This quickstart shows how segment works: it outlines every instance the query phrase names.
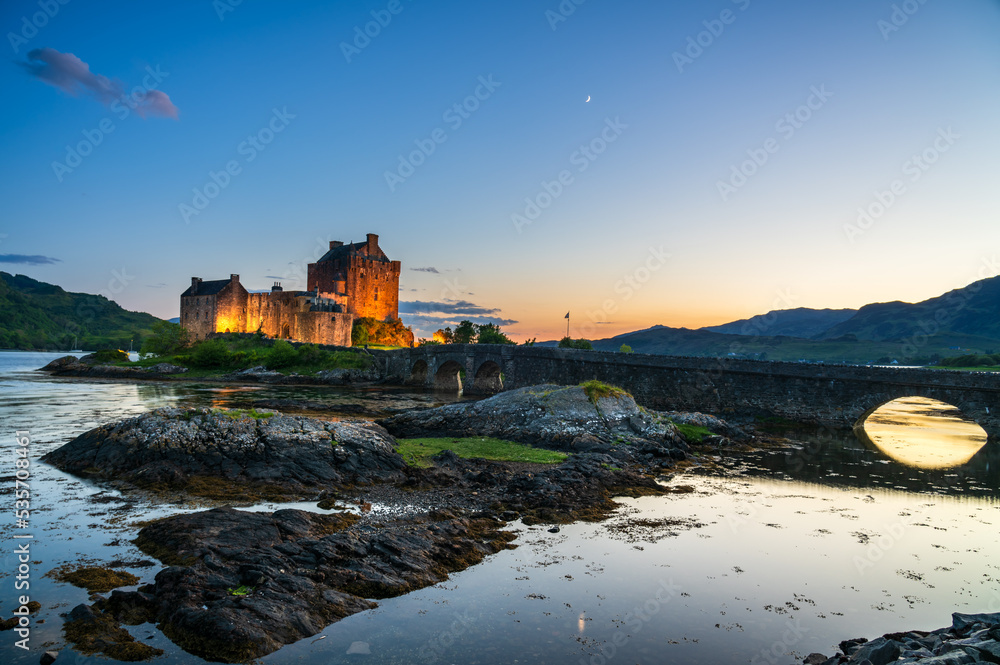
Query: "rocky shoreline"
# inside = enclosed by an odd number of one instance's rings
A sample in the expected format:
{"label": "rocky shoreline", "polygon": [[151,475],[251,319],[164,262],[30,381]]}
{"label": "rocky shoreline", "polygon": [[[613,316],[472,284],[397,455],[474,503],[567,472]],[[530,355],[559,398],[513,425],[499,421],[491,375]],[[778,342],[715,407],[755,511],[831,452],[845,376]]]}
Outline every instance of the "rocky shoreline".
{"label": "rocky shoreline", "polygon": [[891,663],[921,663],[925,665],[963,665],[971,663],[1000,663],[1000,613],[986,614],[972,614],[952,613],[952,626],[928,632],[915,631],[887,634],[870,641],[864,638],[846,640],[840,643],[841,652],[830,658],[818,653],[811,654],[802,661],[806,665],[841,665],[847,663],[855,663],[859,665],[887,665]]}
{"label": "rocky shoreline", "polygon": [[323,370],[313,375],[287,374],[268,369],[262,365],[229,373],[191,378],[187,367],[166,363],[159,363],[150,367],[129,367],[107,364],[88,357],[65,356],[52,361],[39,370],[58,377],[100,379],[158,380],[165,381],[178,380],[216,382],[234,382],[280,385],[355,386],[376,385],[383,379],[377,369],[371,368],[366,370],[350,369]]}
{"label": "rocky shoreline", "polygon": [[[216,503],[311,500],[324,512],[289,509],[260,513],[221,507],[159,519],[143,526],[134,542],[141,551],[165,565],[152,583],[136,590],[97,594],[68,613],[64,633],[79,651],[126,661],[154,658],[160,651],[136,641],[121,626],[153,622],[183,650],[211,661],[247,662],[317,633],[330,623],[377,606],[377,601],[435,584],[499,551],[518,546],[511,522],[557,525],[579,520],[600,521],[617,508],[614,497],[684,491],[663,481],[698,455],[736,450],[749,433],[706,414],[649,412],[625,394],[588,394],[583,388],[546,385],[507,392],[485,400],[403,413],[377,421],[327,421],[281,413],[208,409],[162,409],[91,430],[45,456],[44,460],[77,475],[97,479],[120,489],[176,498],[210,499]],[[810,665],[905,663],[923,662],[938,665],[1000,661],[1000,615],[955,615],[952,626],[928,633],[917,631],[843,641],[836,655],[811,654],[803,661]],[[498,437],[571,454],[565,462],[550,464],[465,459],[447,450],[433,457],[428,468],[409,465],[396,450],[397,437]],[[679,424],[713,431],[696,443]]]}
{"label": "rocky shoreline", "polygon": [[[538,386],[467,404],[410,412],[381,421],[327,421],[272,412],[164,408],[88,431],[42,459],[68,472],[106,482],[120,489],[231,502],[310,500],[323,510],[357,504],[362,512],[324,514],[284,509],[268,514],[223,507],[162,519],[143,527],[135,542],[142,551],[167,565],[150,585],[133,592],[117,592],[71,611],[66,634],[83,651],[111,656],[146,653],[140,643],[120,642],[122,623],[153,621],[182,649],[208,659],[240,663],[321,631],[329,623],[374,606],[375,601],[436,583],[512,544],[516,536],[504,528],[512,521],[555,524],[606,518],[617,506],[612,497],[664,493],[672,490],[655,480],[688,458],[691,447],[667,416],[642,409],[627,395],[590,396],[580,387]],[[563,463],[549,464],[464,459],[445,449],[428,468],[408,465],[395,448],[397,438],[427,431],[428,423],[460,422],[462,436],[493,436],[572,453]],[[372,503],[409,506],[406,510],[365,512]],[[709,446],[728,445],[728,439],[713,437]]]}

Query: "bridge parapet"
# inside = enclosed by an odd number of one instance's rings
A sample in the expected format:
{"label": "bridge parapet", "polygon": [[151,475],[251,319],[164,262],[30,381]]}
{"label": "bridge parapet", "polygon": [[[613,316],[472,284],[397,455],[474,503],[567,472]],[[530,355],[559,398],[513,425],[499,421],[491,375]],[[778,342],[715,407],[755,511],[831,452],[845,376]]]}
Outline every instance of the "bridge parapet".
{"label": "bridge parapet", "polygon": [[423,347],[382,352],[386,379],[391,383],[433,386],[482,394],[543,383],[574,385],[593,378],[628,389],[645,407],[666,410],[695,410],[724,415],[774,415],[797,421],[849,428],[879,405],[904,396],[924,396],[952,404],[984,427],[994,441],[1000,433],[1000,373],[800,363],[615,353],[532,346],[494,345],[428,345]]}

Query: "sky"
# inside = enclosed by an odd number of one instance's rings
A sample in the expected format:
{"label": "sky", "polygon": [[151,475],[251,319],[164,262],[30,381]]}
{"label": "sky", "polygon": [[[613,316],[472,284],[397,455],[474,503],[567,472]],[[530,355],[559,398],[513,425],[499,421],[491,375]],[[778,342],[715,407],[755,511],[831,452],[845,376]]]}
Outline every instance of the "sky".
{"label": "sky", "polygon": [[790,307],[841,308],[894,300],[917,302],[997,273],[1000,133],[1000,3],[996,0],[864,0],[651,2],[634,0],[290,2],[247,0],[144,2],[36,0],[2,2],[0,141],[0,269],[111,298],[126,308],[173,318],[192,275],[216,280],[237,272],[249,289],[305,288],[305,265],[322,255],[330,240],[358,241],[375,232],[389,258],[401,261],[400,314],[421,338],[462,319],[497,322],[517,340],[563,337],[568,313],[572,337],[602,338],[655,325],[696,328]]}

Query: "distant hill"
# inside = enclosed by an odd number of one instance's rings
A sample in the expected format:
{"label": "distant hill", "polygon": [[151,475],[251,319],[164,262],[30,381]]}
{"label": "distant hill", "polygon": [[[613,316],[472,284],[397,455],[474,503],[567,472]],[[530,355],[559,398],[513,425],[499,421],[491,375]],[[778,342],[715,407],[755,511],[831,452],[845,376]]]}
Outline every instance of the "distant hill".
{"label": "distant hill", "polygon": [[765,314],[720,325],[702,328],[701,330],[736,335],[755,335],[786,336],[804,338],[813,338],[821,335],[834,326],[848,320],[858,312],[853,309],[821,309],[797,308],[786,310],[775,310]]}
{"label": "distant hill", "polygon": [[872,304],[863,307],[851,318],[830,328],[821,335],[824,340],[853,334],[860,339],[880,341],[906,339],[914,336],[945,332],[965,334],[1000,339],[1000,275],[975,282],[965,287],[953,290],[943,295],[914,304],[899,302]]}
{"label": "distant hill", "polygon": [[91,350],[102,348],[128,348],[129,341],[133,339],[133,347],[138,349],[143,338],[151,334],[151,326],[160,319],[146,313],[128,311],[103,296],[68,292],[58,286],[38,281],[26,276],[0,272],[0,348],[34,350],[70,350],[76,340],[76,348]]}
{"label": "distant hill", "polygon": [[902,341],[877,341],[861,340],[851,335],[829,340],[813,340],[784,336],[742,336],[708,331],[658,326],[646,330],[629,333],[591,342],[596,350],[617,351],[624,344],[630,346],[635,353],[707,357],[731,357],[767,360],[865,364],[870,363],[888,364],[895,360],[901,364],[926,364],[939,358],[955,355],[957,348],[977,353],[1000,349],[1000,340],[984,337],[954,333],[948,333],[930,336],[918,346]]}
{"label": "distant hill", "polygon": [[819,310],[802,308],[778,311],[722,325],[696,330],[658,326],[592,342],[596,350],[617,351],[624,343],[638,353],[711,357],[733,357],[791,361],[871,363],[927,364],[941,358],[960,354],[1000,352],[1000,279],[999,275],[918,303],[891,302],[867,305],[858,310]]}

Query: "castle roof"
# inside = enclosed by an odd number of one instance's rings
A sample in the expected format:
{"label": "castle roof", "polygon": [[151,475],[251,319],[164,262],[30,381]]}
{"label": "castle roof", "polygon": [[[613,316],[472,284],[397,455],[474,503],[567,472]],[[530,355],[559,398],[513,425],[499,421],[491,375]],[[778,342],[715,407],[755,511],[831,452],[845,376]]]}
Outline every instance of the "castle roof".
{"label": "castle roof", "polygon": [[332,248],[316,262],[325,262],[332,261],[336,259],[345,260],[351,256],[364,256],[371,260],[389,262],[388,257],[379,249],[379,256],[374,256],[368,253],[367,249],[369,245],[366,241],[357,243],[350,243]]}
{"label": "castle roof", "polygon": [[216,295],[226,286],[231,283],[231,279],[223,280],[200,281],[197,286],[197,291],[193,291],[194,287],[190,286],[182,293],[182,297],[187,296],[199,296]]}

